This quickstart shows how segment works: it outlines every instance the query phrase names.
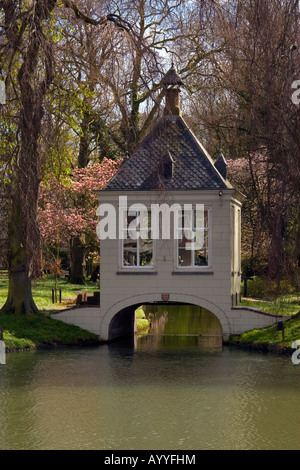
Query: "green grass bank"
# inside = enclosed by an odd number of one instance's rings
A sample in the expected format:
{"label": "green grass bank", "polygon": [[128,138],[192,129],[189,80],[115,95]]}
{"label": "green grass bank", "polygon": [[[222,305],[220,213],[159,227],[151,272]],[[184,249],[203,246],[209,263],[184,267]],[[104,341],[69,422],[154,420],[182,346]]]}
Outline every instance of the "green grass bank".
{"label": "green grass bank", "polygon": [[235,347],[254,351],[269,352],[284,355],[291,355],[294,350],[291,345],[295,341],[300,340],[300,313],[295,315],[295,316],[283,323],[284,329],[283,331],[279,331],[277,325],[262,329],[246,332],[240,335],[232,335],[227,344]]}
{"label": "green grass bank", "polygon": [[3,338],[7,351],[24,350],[29,350],[61,346],[81,346],[94,345],[98,344],[98,340],[96,336],[75,326],[65,324],[61,322],[43,314],[38,315],[34,314],[21,315],[17,317],[12,314],[0,313],[0,326],[4,329]]}
{"label": "green grass bank", "polygon": [[[82,292],[92,295],[95,291],[99,290],[97,284],[87,281],[86,286],[68,284],[66,278],[61,278],[57,279],[57,284],[52,276],[46,276],[46,278],[33,282],[33,297],[41,313],[38,315],[30,314],[17,316],[7,313],[0,313],[0,325],[3,329],[3,339],[5,343],[7,351],[28,350],[50,347],[65,346],[82,346],[99,344],[96,336],[75,326],[66,324],[50,317],[49,314],[59,311],[74,305],[78,294]],[[0,308],[5,302],[8,291],[8,282],[7,273],[2,271],[0,274]],[[52,290],[55,286],[61,290],[62,298],[62,302],[52,303]]]}
{"label": "green grass bank", "polygon": [[[300,297],[299,293],[295,292],[289,294],[276,296],[274,294],[263,297],[263,291],[259,292],[254,292],[258,298],[247,298],[242,300],[241,306],[258,308],[263,312],[270,313],[274,315],[280,315],[287,316],[287,321],[283,323],[284,331],[279,331],[277,325],[262,329],[249,331],[239,335],[232,335],[227,344],[240,348],[249,350],[265,352],[270,352],[278,354],[289,355],[294,351],[291,347],[293,342],[300,339]],[[256,283],[261,280],[255,280]]]}

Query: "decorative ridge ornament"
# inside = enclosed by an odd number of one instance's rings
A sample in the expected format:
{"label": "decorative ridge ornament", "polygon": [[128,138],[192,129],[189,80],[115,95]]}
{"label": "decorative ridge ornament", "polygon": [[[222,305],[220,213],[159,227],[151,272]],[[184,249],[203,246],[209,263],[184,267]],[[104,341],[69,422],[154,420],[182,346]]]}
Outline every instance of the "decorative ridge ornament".
{"label": "decorative ridge ornament", "polygon": [[176,70],[173,63],[171,67],[162,79],[160,83],[161,83],[161,85],[167,88],[170,87],[178,87],[184,85],[184,83],[181,79]]}
{"label": "decorative ridge ornament", "polygon": [[179,97],[180,91],[180,86],[184,84],[177,72],[175,68],[173,62],[171,67],[165,75],[160,82],[165,91],[166,103],[164,113],[166,115],[170,115],[181,116],[180,102]]}

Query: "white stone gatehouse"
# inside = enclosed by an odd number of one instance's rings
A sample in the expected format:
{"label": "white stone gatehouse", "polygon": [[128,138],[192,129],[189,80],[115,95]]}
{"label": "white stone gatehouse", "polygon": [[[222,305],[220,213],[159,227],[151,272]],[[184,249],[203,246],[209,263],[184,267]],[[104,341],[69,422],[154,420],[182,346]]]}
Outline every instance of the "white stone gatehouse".
{"label": "white stone gatehouse", "polygon": [[[188,127],[181,114],[179,99],[181,81],[172,66],[162,81],[166,94],[165,112],[148,135],[131,156],[124,161],[117,173],[103,190],[98,192],[100,205],[98,211],[104,221],[104,208],[111,207],[115,215],[115,237],[101,238],[100,243],[100,306],[73,309],[54,315],[57,319],[77,325],[98,335],[100,340],[111,341],[134,332],[134,310],[141,305],[158,303],[171,304],[188,304],[205,308],[215,315],[221,323],[224,338],[253,329],[269,326],[284,319],[257,310],[238,307],[241,294],[241,210],[244,197],[227,180],[226,160],[222,154],[214,161]],[[189,208],[184,214],[199,243],[192,244],[176,219],[177,215],[173,207]],[[160,223],[157,237],[153,237],[153,207]],[[138,229],[139,237],[129,236],[132,222]],[[152,217],[143,225],[143,206]],[[201,227],[196,224],[197,208],[201,208]],[[163,236],[166,219],[170,221],[168,236]]]}

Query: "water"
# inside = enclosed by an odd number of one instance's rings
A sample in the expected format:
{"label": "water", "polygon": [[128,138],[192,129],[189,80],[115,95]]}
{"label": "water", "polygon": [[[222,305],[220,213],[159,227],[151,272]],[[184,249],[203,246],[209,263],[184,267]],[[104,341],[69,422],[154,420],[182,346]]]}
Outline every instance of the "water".
{"label": "water", "polygon": [[[151,335],[136,339],[132,344],[124,343],[85,349],[65,349],[53,351],[26,352],[7,354],[7,365],[0,367],[0,449],[54,449],[151,450],[253,449],[300,449],[300,432],[299,428],[300,406],[299,394],[300,378],[300,366],[294,366],[289,358],[238,351],[220,347],[217,323],[215,331],[211,328],[214,318],[208,318],[208,327],[204,328],[206,313],[201,311],[202,335],[215,332],[216,336],[174,336],[162,336],[168,329],[161,330],[159,338]],[[156,311],[154,316],[162,323],[163,312]],[[172,325],[173,312],[165,323]]]}

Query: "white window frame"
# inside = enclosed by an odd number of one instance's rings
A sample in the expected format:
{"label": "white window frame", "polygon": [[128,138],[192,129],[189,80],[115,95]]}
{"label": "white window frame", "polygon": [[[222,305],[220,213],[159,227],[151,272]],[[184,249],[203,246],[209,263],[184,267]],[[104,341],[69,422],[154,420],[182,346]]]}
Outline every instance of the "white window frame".
{"label": "white window frame", "polygon": [[[208,245],[207,250],[208,248],[208,261],[207,265],[200,266],[195,264],[188,266],[184,266],[179,264],[179,251],[180,249],[179,244],[181,240],[175,237],[175,248],[174,257],[175,265],[174,267],[176,271],[206,271],[211,269],[212,245],[212,211],[211,207],[205,207],[204,210],[208,217],[208,221],[207,228],[202,229],[208,234],[208,239],[207,241]],[[194,255],[195,251],[192,249],[193,254],[191,257],[194,264]],[[194,228],[194,216],[193,219],[193,230]],[[195,212],[196,208],[193,208],[193,212]]]}
{"label": "white window frame", "polygon": [[[124,227],[124,224],[119,231],[123,234],[119,241],[120,265],[121,270],[131,271],[130,270],[152,271],[156,269],[155,262],[155,240],[151,239],[152,241],[152,264],[148,265],[140,265],[140,242],[139,244],[140,237],[136,238],[137,246],[137,252],[136,257],[137,265],[128,265],[124,264],[124,241],[129,238],[123,236],[124,233],[128,231],[128,227]],[[128,210],[121,210],[121,220],[123,224],[125,219],[124,214]],[[150,235],[152,232],[151,227],[148,227],[147,230]],[[145,231],[145,229],[137,229],[138,234],[143,230]],[[151,210],[150,212],[148,208],[148,216],[151,215]],[[133,211],[137,214],[141,211]]]}

